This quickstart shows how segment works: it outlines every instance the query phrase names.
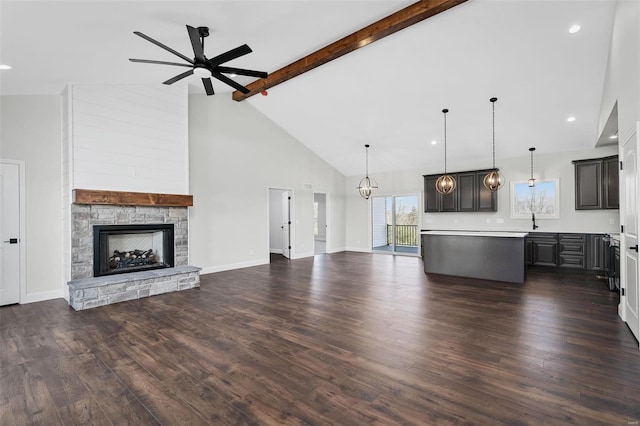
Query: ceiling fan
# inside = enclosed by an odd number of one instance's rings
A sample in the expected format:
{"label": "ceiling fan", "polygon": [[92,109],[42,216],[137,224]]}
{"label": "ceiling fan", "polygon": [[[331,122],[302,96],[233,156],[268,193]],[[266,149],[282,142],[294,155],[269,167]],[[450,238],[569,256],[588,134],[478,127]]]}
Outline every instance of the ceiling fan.
{"label": "ceiling fan", "polygon": [[172,62],[129,58],[133,62],[159,64],[192,68],[162,83],[169,85],[193,74],[201,78],[207,95],[215,95],[211,79],[211,76],[245,94],[250,90],[223,74],[233,74],[261,78],[265,78],[269,75],[265,72],[224,66],[222,64],[252,52],[252,48],[245,44],[209,59],[204,54],[204,38],[209,36],[209,27],[194,27],[186,25],[195,57],[190,58],[136,30],[134,34],[164,49],[188,62],[188,64]]}

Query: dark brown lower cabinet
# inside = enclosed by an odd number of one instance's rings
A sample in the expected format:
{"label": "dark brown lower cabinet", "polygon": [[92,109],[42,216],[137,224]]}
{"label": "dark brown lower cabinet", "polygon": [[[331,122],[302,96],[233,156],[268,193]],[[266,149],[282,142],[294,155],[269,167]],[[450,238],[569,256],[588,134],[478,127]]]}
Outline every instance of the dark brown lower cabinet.
{"label": "dark brown lower cabinet", "polygon": [[549,266],[597,271],[605,271],[606,265],[608,246],[603,234],[551,233],[530,233],[526,238],[527,260],[527,265],[544,266]]}
{"label": "dark brown lower cabinet", "polygon": [[586,257],[585,234],[559,234],[559,267],[583,269],[586,267]]}
{"label": "dark brown lower cabinet", "polygon": [[587,244],[588,258],[586,267],[591,270],[601,271],[605,269],[605,261],[608,248],[608,243],[603,239],[604,235],[602,234],[587,234]]}
{"label": "dark brown lower cabinet", "polygon": [[557,234],[545,233],[537,233],[534,235],[530,234],[527,238],[527,242],[528,260],[530,265],[541,266],[557,266],[558,260],[558,239]]}

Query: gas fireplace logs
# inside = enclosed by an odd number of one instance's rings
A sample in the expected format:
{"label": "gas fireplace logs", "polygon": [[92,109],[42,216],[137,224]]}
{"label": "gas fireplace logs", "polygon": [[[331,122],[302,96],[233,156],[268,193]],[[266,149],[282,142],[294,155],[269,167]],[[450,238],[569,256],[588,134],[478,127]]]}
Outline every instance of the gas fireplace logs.
{"label": "gas fireplace logs", "polygon": [[135,249],[137,250],[124,251],[120,253],[117,249],[109,259],[109,265],[111,269],[122,269],[132,267],[137,267],[147,265],[153,265],[158,263],[158,257],[154,254],[152,249],[146,250],[147,251]]}

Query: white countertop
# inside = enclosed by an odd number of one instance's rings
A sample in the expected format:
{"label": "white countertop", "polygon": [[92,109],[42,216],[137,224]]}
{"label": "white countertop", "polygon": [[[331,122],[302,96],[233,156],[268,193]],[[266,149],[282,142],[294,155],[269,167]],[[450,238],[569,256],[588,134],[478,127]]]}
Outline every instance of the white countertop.
{"label": "white countertop", "polygon": [[435,235],[458,236],[469,236],[476,237],[474,236],[485,237],[495,237],[518,238],[523,238],[528,235],[528,232],[507,232],[477,231],[421,231],[421,235]]}

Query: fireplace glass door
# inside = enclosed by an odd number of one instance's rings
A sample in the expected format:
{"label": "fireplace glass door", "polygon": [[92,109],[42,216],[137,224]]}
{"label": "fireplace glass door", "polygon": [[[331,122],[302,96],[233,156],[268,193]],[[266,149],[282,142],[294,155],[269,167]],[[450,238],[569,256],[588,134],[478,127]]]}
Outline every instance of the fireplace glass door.
{"label": "fireplace glass door", "polygon": [[174,265],[174,233],[173,224],[150,224],[148,225],[98,225],[94,227],[94,276],[98,276],[170,267]]}

